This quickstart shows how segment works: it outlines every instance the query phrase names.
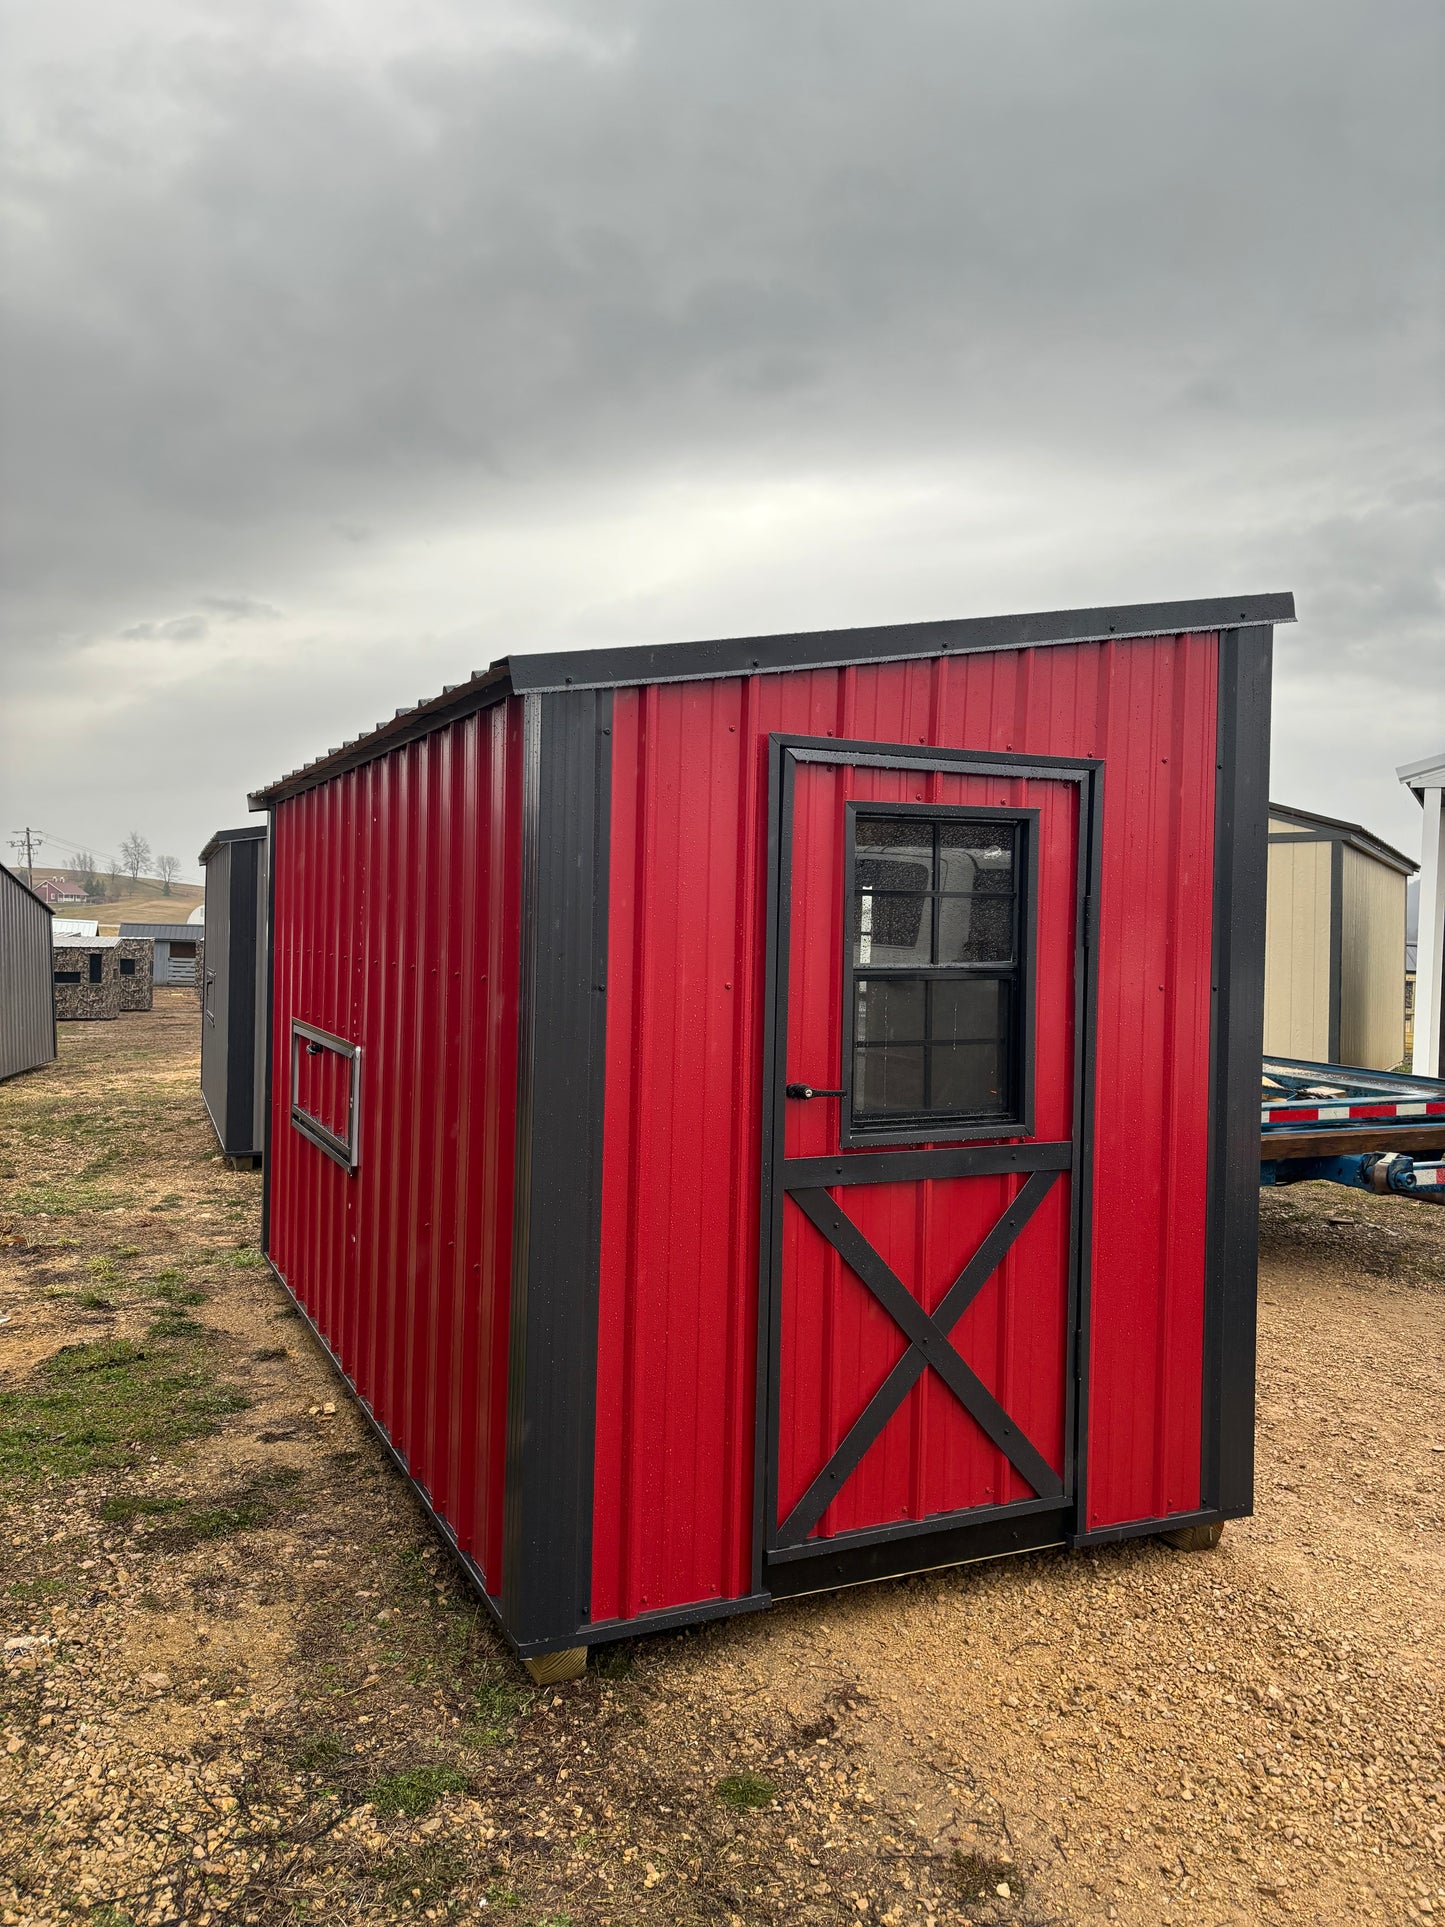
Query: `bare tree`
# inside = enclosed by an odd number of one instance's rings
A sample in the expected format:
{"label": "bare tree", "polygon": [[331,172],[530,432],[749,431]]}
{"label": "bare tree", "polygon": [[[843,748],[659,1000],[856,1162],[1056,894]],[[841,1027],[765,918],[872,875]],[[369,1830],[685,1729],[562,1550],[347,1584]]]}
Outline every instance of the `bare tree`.
{"label": "bare tree", "polygon": [[80,889],[89,903],[103,901],[105,894],[105,883],[97,871],[94,855],[89,850],[75,851],[72,866],[72,872]]}
{"label": "bare tree", "polygon": [[122,869],[136,883],[151,861],[152,853],[148,840],[137,831],[131,831],[121,843],[120,849]]}
{"label": "bare tree", "polygon": [[156,858],[157,873],[162,882],[162,895],[167,896],[172,895],[172,884],[178,877],[181,866],[179,858],[169,855],[161,855]]}
{"label": "bare tree", "polygon": [[124,872],[120,859],[112,856],[109,863],[107,890],[107,899],[118,900],[122,893],[121,882]]}

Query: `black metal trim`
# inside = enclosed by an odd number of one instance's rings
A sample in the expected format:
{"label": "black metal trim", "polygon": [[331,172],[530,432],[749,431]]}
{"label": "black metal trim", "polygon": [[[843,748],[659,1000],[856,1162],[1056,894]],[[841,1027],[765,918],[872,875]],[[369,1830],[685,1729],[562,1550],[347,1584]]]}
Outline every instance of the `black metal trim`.
{"label": "black metal trim", "polygon": [[275,811],[268,809],[266,821],[267,903],[266,927],[262,937],[265,961],[265,1059],[263,1077],[264,1095],[261,1151],[262,1157],[262,1182],[260,1248],[269,1261],[273,1163],[272,1148],[273,1083],[275,1047],[275,906],[276,884],[275,841]]}
{"label": "black metal trim", "polygon": [[716,678],[1086,642],[1217,631],[1224,625],[1240,627],[1294,620],[1293,596],[1287,592],[1233,598],[1221,597],[858,628],[687,642],[656,646],[631,645],[576,652],[514,655],[509,661],[512,688],[519,693]]}
{"label": "black metal trim", "polygon": [[[1055,1168],[1056,1146],[1039,1147],[1049,1158],[1036,1167],[1022,1161],[1035,1147],[1014,1144],[898,1152],[873,1151],[817,1160],[785,1160],[780,1153],[785,1140],[784,1023],[788,992],[788,929],[792,871],[793,772],[798,762],[948,771],[1075,782],[1079,787],[1076,903],[1074,1094],[1071,1187],[1069,1326],[1066,1342],[1081,1374],[1086,1372],[1091,1208],[1097,952],[1092,930],[1100,883],[1103,763],[1097,758],[1043,757],[777,734],[769,737],[769,773],[760,1226],[759,1347],[755,1427],[754,1588],[773,1585],[768,1553],[776,1538],[781,1312],[782,1224],[785,1174],[792,1165],[816,1168],[816,1188],[868,1181],[861,1175],[833,1176],[839,1166],[896,1166],[900,1175],[944,1175],[936,1161],[997,1156],[1003,1169]],[[1066,1372],[1063,1491],[1075,1493],[1075,1505],[1062,1507],[1076,1528],[1086,1474],[1087,1381]],[[925,1569],[915,1560],[892,1570]]]}
{"label": "black metal trim", "polygon": [[961,1527],[983,1526],[1000,1519],[1047,1513],[1057,1516],[1062,1508],[1059,1494],[1029,1500],[968,1508],[836,1534],[829,1538],[800,1540],[775,1547],[766,1553],[769,1573],[778,1566],[814,1558],[821,1552],[836,1552],[865,1547],[887,1545]]}
{"label": "black metal trim", "polygon": [[1250,1515],[1252,1505],[1226,1508],[1203,1508],[1189,1512],[1101,1527],[1070,1538],[1069,1547],[1104,1546],[1142,1537],[1157,1536],[1203,1524],[1223,1523]]}
{"label": "black metal trim", "polygon": [[640,1614],[630,1619],[617,1619],[593,1622],[579,1632],[576,1643],[590,1646],[684,1629],[730,1617],[765,1610],[773,1604],[772,1593],[761,1591],[735,1598],[704,1601],[680,1607],[659,1609]]}
{"label": "black metal trim", "polygon": [[[1038,809],[911,803],[876,804],[852,799],[844,804],[844,830],[842,1042],[840,1145],[851,1149],[894,1144],[941,1143],[1032,1136],[1034,1120],[1035,964],[1037,921],[1037,846],[1039,813]],[[907,974],[945,977],[952,982],[967,974],[1010,982],[1017,994],[1017,1006],[1011,1013],[1008,1045],[1016,1104],[1013,1114],[988,1118],[959,1115],[914,1115],[897,1121],[858,1123],[855,1112],[854,1089],[856,1062],[856,982],[858,975],[885,975],[858,967],[854,961],[856,888],[856,824],[859,813],[867,816],[1010,823],[1015,826],[1014,959],[1006,968],[934,966]],[[799,757],[799,761],[821,761],[820,757]]]}
{"label": "black metal trim", "polygon": [[1343,844],[1337,840],[1331,843],[1328,1020],[1328,1058],[1331,1063],[1342,1063],[1342,1046],[1341,1039],[1343,996],[1342,972],[1343,962]]}
{"label": "black metal trim", "polygon": [[268,833],[265,825],[246,825],[239,828],[215,831],[200,853],[197,863],[203,868],[223,844],[247,841],[264,841]]}
{"label": "black metal trim", "polygon": [[598,1300],[601,1249],[602,1141],[605,1074],[612,698],[604,691],[527,698],[524,712],[522,976],[518,1077],[518,1134],[502,1584],[503,1613],[518,1648],[542,1651],[584,1643],[590,1607]]}
{"label": "black metal trim", "polygon": [[1272,637],[1225,630],[1219,638],[1213,909],[1214,916],[1209,1150],[1207,1175],[1205,1329],[1201,1442],[1201,1502],[1207,1514],[1239,1516],[1252,1510],[1253,1490],[1258,1241],[1259,1091],[1263,1044],[1269,798],[1268,789]]}
{"label": "black metal trim", "polygon": [[[258,901],[261,840],[250,831],[226,839],[231,845],[227,870],[227,1012],[225,1116],[226,1132],[222,1147],[228,1155],[253,1156],[262,1148],[254,1142],[257,976],[259,932]],[[202,984],[203,1008],[207,984]]]}
{"label": "black metal trim", "polygon": [[806,1186],[830,1189],[848,1185],[905,1182],[919,1179],[997,1175],[1011,1172],[1068,1171],[1073,1160],[1071,1143],[1029,1142],[885,1152],[867,1156],[784,1158],[780,1165],[786,1190]]}
{"label": "black metal trim", "polygon": [[1063,1547],[1068,1508],[1056,1506],[1048,1510],[1039,1509],[927,1533],[902,1532],[890,1538],[865,1545],[842,1546],[837,1550],[823,1549],[813,1556],[768,1566],[768,1584],[775,1599],[794,1597],[1012,1555]]}

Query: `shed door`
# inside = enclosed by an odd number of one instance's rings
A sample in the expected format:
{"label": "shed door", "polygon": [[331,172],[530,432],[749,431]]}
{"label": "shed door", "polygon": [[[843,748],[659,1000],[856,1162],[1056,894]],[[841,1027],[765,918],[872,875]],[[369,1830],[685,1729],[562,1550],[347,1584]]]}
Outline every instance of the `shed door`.
{"label": "shed door", "polygon": [[1039,765],[815,741],[774,743],[771,1112],[765,1146],[764,1201],[768,1366],[764,1564],[771,1565],[1024,1513],[1066,1510],[1072,1497],[1080,1120],[1090,771],[1075,765]]}

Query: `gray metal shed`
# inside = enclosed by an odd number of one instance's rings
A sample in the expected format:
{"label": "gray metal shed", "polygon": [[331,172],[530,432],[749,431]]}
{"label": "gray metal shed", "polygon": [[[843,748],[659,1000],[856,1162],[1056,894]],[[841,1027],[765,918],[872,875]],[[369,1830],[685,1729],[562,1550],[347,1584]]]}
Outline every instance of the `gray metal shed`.
{"label": "gray metal shed", "polygon": [[188,985],[196,983],[197,943],[204,933],[201,928],[188,924],[124,922],[119,925],[120,938],[148,938],[154,941],[154,982],[159,985]]}
{"label": "gray metal shed", "polygon": [[52,913],[49,906],[17,876],[0,864],[0,1081],[55,1060],[57,1049],[52,970]]}
{"label": "gray metal shed", "polygon": [[199,855],[205,876],[204,962],[202,988],[201,1084],[203,1098],[223,1152],[234,1157],[260,1157],[264,1140],[266,1005],[264,990],[266,907],[266,830],[262,825],[216,832]]}

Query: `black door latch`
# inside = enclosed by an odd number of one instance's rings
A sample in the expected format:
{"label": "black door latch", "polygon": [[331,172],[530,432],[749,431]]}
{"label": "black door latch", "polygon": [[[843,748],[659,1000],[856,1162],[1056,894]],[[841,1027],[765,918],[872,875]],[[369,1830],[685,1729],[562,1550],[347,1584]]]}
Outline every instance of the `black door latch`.
{"label": "black door latch", "polygon": [[804,1100],[820,1097],[842,1097],[845,1093],[841,1090],[822,1090],[803,1083],[788,1083],[785,1087],[785,1096],[790,1099]]}

